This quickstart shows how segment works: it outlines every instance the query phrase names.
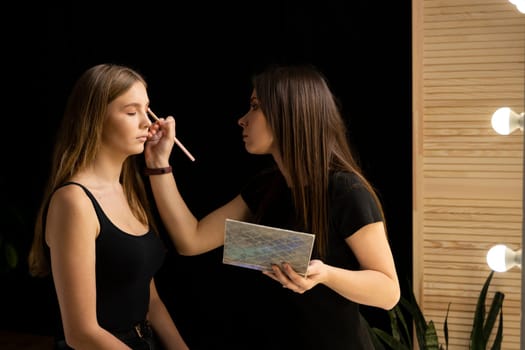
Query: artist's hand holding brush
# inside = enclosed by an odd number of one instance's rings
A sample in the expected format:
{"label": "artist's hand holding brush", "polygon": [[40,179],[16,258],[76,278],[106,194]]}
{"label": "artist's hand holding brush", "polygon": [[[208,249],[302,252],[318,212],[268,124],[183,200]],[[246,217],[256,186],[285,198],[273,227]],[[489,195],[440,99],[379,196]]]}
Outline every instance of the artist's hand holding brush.
{"label": "artist's hand holding brush", "polygon": [[[166,130],[172,130],[173,137],[170,137],[170,140],[173,140],[177,145],[186,155],[191,161],[195,161],[195,158],[177,138],[175,135],[175,121],[173,117],[169,116],[165,119],[160,119],[149,107],[147,112],[156,122],[150,126],[150,135],[148,141],[154,145],[158,144],[163,137],[166,132],[163,128],[163,124],[167,122],[173,122],[173,128],[166,128]],[[168,147],[170,153],[174,143],[170,143],[170,144],[163,147]],[[146,162],[149,168],[148,161],[148,155],[146,155]],[[153,147],[161,147],[161,145],[157,146],[150,146]],[[169,160],[169,153],[168,158]]]}
{"label": "artist's hand holding brush", "polygon": [[145,145],[144,153],[146,165],[149,168],[162,168],[170,166],[169,159],[175,140],[175,119],[171,116],[156,120],[150,127],[148,140]]}

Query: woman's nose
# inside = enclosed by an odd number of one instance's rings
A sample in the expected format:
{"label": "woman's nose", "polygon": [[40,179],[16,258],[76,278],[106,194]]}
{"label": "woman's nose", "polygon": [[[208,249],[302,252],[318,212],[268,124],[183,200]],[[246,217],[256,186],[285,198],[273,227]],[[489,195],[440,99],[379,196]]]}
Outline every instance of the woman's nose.
{"label": "woman's nose", "polygon": [[246,119],[246,115],[242,116],[244,117],[239,118],[238,123],[238,125],[244,128],[246,125],[247,124]]}
{"label": "woman's nose", "polygon": [[143,127],[149,128],[152,123],[147,113],[144,113],[142,119],[142,123]]}

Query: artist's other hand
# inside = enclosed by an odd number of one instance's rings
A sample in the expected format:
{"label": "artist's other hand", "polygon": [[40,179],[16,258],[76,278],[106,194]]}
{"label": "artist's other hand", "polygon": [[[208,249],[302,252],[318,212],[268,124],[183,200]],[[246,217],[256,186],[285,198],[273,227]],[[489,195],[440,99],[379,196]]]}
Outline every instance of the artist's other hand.
{"label": "artist's other hand", "polygon": [[326,272],[326,265],[320,260],[311,260],[306,272],[306,276],[303,276],[294,271],[290,264],[285,262],[280,265],[276,264],[272,265],[272,271],[263,271],[263,273],[278,282],[282,284],[282,286],[295,292],[301,294],[317,285],[325,280]]}

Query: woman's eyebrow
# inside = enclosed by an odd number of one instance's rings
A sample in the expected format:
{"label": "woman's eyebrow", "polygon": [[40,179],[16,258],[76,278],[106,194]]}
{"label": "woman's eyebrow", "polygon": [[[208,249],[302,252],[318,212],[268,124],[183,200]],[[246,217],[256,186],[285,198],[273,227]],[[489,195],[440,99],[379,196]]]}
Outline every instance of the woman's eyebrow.
{"label": "woman's eyebrow", "polygon": [[129,102],[131,103],[127,103],[123,105],[124,108],[131,107],[140,108],[142,105],[142,103],[136,102]]}

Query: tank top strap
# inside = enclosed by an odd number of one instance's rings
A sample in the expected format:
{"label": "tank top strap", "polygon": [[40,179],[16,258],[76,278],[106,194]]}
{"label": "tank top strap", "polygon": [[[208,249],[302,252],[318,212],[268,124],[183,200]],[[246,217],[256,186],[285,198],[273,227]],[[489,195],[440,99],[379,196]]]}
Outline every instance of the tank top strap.
{"label": "tank top strap", "polygon": [[105,224],[109,222],[109,217],[108,219],[98,202],[93,194],[83,185],[79,183],[71,181],[69,181],[64,183],[57,187],[57,189],[68,185],[76,185],[82,188],[88,197],[91,201],[93,205],[98,219],[101,224],[103,223]]}

